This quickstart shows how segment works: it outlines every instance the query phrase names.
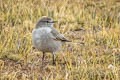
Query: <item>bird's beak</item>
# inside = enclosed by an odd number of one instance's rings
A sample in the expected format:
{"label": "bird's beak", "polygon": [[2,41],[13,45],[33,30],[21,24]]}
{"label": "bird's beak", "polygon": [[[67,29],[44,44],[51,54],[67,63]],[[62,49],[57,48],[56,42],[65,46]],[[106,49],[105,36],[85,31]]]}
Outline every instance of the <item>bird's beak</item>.
{"label": "bird's beak", "polygon": [[51,23],[55,23],[59,21],[51,21],[53,22],[48,22]]}

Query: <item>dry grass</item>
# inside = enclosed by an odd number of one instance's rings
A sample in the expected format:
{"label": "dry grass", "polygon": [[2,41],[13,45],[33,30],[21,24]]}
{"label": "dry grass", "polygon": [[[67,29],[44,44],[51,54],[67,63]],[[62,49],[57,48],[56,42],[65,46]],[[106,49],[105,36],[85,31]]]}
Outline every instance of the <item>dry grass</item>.
{"label": "dry grass", "polygon": [[[63,0],[0,0],[0,80],[120,80],[120,5],[119,0]],[[46,60],[44,65],[41,64],[41,58],[42,54],[36,50],[32,50],[31,37],[31,32],[35,26],[36,22],[41,16],[47,16],[51,17],[59,22],[55,26],[60,32],[65,34],[68,38],[74,42],[84,42],[84,45],[76,44],[71,44],[67,43],[67,44],[63,46],[63,51],[58,53],[57,55],[56,67],[52,65],[52,58],[50,53],[46,53]]]}

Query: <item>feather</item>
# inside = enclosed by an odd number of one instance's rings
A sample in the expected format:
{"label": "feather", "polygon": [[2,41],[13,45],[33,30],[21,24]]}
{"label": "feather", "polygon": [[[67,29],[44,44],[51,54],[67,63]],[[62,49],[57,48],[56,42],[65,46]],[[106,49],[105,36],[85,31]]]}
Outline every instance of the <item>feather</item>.
{"label": "feather", "polygon": [[65,38],[64,35],[60,34],[54,27],[52,27],[52,31],[51,32],[54,37],[55,40],[66,42],[71,42],[71,41]]}

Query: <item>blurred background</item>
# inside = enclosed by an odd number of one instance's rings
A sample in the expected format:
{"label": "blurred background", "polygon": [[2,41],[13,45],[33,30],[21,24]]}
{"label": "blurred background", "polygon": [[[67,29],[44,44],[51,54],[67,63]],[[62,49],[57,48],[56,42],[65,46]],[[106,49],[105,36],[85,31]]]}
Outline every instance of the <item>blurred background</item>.
{"label": "blurred background", "polygon": [[[120,78],[120,0],[0,0],[0,80],[119,80]],[[58,21],[54,26],[58,30],[66,36],[66,37],[74,42],[77,42],[77,44],[72,44],[68,43],[62,46],[64,51],[58,52],[56,60],[56,66],[52,66],[52,55],[49,53],[47,53],[45,58],[46,62],[42,65],[41,59],[42,55],[38,50],[33,50],[32,47],[31,35],[37,21],[41,16],[47,16],[52,18]],[[85,43],[80,45],[79,42]]]}

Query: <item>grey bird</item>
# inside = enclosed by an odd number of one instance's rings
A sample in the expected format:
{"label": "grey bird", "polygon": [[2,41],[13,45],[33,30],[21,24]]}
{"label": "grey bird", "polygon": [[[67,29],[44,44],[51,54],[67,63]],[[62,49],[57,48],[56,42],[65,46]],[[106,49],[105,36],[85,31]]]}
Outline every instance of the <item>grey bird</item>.
{"label": "grey bird", "polygon": [[53,60],[53,64],[55,64],[55,58],[56,52],[61,51],[62,49],[62,42],[71,42],[71,41],[67,39],[55,29],[53,25],[56,21],[53,21],[53,19],[49,17],[44,17],[46,16],[42,17],[41,17],[38,21],[35,28],[32,32],[32,43],[34,47],[43,53],[42,59],[42,63],[43,62],[45,55],[46,52],[48,52],[52,53],[53,57],[52,55]]}

